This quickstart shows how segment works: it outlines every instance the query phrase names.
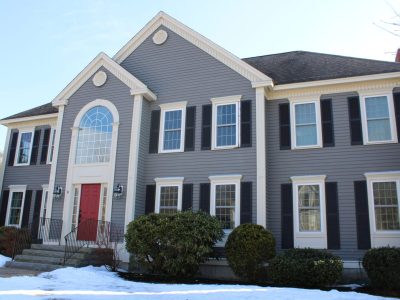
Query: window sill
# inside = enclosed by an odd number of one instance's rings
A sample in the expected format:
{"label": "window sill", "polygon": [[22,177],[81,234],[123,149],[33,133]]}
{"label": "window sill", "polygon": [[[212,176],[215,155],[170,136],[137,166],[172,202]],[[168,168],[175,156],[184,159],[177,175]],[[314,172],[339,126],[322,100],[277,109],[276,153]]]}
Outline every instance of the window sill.
{"label": "window sill", "polygon": [[226,150],[233,149],[237,149],[241,148],[237,145],[234,145],[232,146],[216,147],[211,148],[211,150],[215,151],[216,150]]}
{"label": "window sill", "polygon": [[157,153],[159,154],[174,153],[181,153],[185,151],[182,149],[178,149],[176,150],[162,150]]}
{"label": "window sill", "polygon": [[324,147],[321,145],[312,145],[310,146],[296,146],[291,148],[291,150],[298,150],[313,149],[319,149]]}
{"label": "window sill", "polygon": [[398,143],[398,141],[396,140],[387,140],[383,141],[368,141],[363,144],[366,145],[372,145],[387,144],[391,144]]}
{"label": "window sill", "polygon": [[31,164],[29,163],[26,163],[22,164],[15,164],[12,166],[19,167],[24,166],[28,166]]}

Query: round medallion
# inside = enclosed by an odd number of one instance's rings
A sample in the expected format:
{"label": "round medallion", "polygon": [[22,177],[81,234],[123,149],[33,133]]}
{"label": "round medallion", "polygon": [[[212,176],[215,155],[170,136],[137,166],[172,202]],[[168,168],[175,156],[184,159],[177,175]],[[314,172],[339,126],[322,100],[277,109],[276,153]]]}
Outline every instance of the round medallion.
{"label": "round medallion", "polygon": [[167,40],[168,36],[167,32],[166,31],[161,29],[162,30],[157,31],[153,36],[153,41],[156,45],[160,45],[164,43]]}
{"label": "round medallion", "polygon": [[93,78],[93,84],[98,87],[103,86],[107,79],[107,74],[103,71],[98,71]]}

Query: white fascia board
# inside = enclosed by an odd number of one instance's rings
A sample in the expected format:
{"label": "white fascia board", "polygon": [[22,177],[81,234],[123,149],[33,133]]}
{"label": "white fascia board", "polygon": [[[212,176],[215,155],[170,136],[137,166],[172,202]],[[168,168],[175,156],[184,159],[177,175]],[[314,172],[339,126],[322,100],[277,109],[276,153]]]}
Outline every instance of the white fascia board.
{"label": "white fascia board", "polygon": [[105,53],[101,52],[57,95],[53,101],[53,106],[65,105],[65,101],[72,95],[101,67],[105,68],[125,84],[131,89],[131,93],[137,94],[136,90],[150,98],[154,98],[156,97],[154,93],[150,91],[146,85],[110,58]]}
{"label": "white fascia board", "polygon": [[40,120],[45,119],[57,118],[58,117],[58,113],[51,113],[53,114],[48,114],[33,116],[17,118],[2,120],[0,120],[0,125],[6,125],[14,123],[25,122]]}
{"label": "white fascia board", "polygon": [[271,78],[266,75],[223,48],[213,42],[182,23],[173,18],[161,10],[155,17],[151,20],[126,44],[119,50],[113,58],[118,64],[122,63],[130,54],[161,26],[164,26],[169,29],[218,60],[249,80],[254,86],[273,86],[273,82]]}

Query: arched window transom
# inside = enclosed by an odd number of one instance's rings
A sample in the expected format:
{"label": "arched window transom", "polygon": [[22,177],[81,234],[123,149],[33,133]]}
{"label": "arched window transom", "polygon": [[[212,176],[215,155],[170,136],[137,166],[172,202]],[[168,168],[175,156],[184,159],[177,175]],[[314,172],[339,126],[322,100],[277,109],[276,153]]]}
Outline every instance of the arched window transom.
{"label": "arched window transom", "polygon": [[111,113],[105,106],[95,106],[86,112],[80,121],[76,157],[76,164],[106,163],[110,161],[111,146],[112,142],[113,118]]}

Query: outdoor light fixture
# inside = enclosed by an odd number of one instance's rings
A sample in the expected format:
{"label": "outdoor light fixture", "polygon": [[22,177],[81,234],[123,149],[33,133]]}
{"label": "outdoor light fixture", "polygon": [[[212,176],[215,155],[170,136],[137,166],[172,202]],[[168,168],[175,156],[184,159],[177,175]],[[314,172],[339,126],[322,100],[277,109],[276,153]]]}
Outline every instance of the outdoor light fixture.
{"label": "outdoor light fixture", "polygon": [[58,199],[59,197],[60,199],[63,189],[63,188],[59,185],[55,187],[53,193],[54,198]]}
{"label": "outdoor light fixture", "polygon": [[115,198],[118,198],[122,196],[124,188],[123,185],[122,186],[119,182],[117,185],[117,186],[114,187],[113,194]]}

